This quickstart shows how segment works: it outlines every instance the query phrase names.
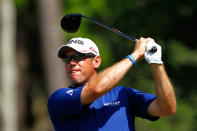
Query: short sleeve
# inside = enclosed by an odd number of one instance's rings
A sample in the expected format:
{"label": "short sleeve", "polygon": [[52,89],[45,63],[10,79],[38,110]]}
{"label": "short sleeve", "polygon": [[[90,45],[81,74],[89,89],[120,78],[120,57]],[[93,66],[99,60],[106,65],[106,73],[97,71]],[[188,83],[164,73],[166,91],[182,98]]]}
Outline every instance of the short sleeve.
{"label": "short sleeve", "polygon": [[73,89],[69,88],[61,88],[56,91],[49,97],[48,104],[48,110],[51,117],[62,117],[72,115],[77,115],[81,113],[82,113],[82,109],[81,100],[80,95],[81,97],[81,92],[82,88]]}
{"label": "short sleeve", "polygon": [[148,116],[147,109],[153,100],[156,99],[156,96],[152,94],[142,92],[142,91],[135,90],[135,89],[130,88],[128,89],[129,91],[129,100],[131,104],[133,109],[132,110],[134,111],[135,115],[142,118],[151,120],[152,121],[158,120],[160,118],[158,117],[153,117],[149,115]]}

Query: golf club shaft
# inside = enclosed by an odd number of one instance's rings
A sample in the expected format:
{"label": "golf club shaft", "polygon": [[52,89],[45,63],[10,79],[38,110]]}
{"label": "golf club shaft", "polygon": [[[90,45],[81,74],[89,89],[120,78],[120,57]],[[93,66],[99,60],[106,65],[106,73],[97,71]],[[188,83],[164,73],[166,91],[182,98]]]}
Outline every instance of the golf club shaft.
{"label": "golf club shaft", "polygon": [[118,30],[107,25],[97,21],[93,19],[83,15],[80,15],[83,17],[101,26],[114,32],[129,39],[136,42],[138,40],[133,37]]}

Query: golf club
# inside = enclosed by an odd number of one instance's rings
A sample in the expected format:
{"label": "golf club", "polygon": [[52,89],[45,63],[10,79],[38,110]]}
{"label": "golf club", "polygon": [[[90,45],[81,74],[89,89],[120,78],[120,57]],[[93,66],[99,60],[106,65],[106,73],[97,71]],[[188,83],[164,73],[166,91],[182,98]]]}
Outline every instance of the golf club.
{"label": "golf club", "polygon": [[[135,41],[139,40],[129,35],[118,30],[107,25],[97,21],[93,19],[83,15],[79,13],[71,13],[73,14],[68,14],[64,16],[61,20],[61,25],[62,29],[69,33],[73,33],[77,32],[80,26],[81,20],[82,16],[83,17],[93,22],[94,23],[103,27],[118,34],[131,40],[137,42]],[[149,51],[153,53],[157,51],[157,49],[158,48],[154,47]]]}

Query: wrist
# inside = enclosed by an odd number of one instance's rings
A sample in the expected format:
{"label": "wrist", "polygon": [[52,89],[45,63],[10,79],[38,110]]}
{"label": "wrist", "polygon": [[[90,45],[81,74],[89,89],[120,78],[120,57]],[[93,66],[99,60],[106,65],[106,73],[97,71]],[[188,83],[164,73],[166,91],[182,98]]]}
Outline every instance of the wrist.
{"label": "wrist", "polygon": [[151,63],[150,65],[151,69],[158,68],[160,68],[164,66],[163,64]]}
{"label": "wrist", "polygon": [[134,60],[136,61],[136,64],[140,59],[140,55],[138,53],[134,52],[130,54],[132,55],[130,56],[133,56]]}
{"label": "wrist", "polygon": [[127,55],[126,58],[130,58],[129,59],[133,64],[134,67],[136,64],[136,62],[132,55]]}
{"label": "wrist", "polygon": [[164,67],[164,65],[162,64],[157,64],[154,63],[150,64],[151,71],[155,74],[156,72],[160,72],[164,70],[165,70]]}

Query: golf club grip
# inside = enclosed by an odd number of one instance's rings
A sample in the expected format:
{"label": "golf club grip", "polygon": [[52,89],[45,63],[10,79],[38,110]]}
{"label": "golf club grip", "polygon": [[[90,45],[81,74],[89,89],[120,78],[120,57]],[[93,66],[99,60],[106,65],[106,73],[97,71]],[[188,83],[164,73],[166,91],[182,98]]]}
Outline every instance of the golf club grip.
{"label": "golf club grip", "polygon": [[104,24],[100,22],[96,21],[95,20],[83,15],[80,15],[83,17],[99,25],[112,31],[119,34],[120,35],[129,39],[136,42],[138,40],[136,39],[135,38],[131,36],[116,29]]}

